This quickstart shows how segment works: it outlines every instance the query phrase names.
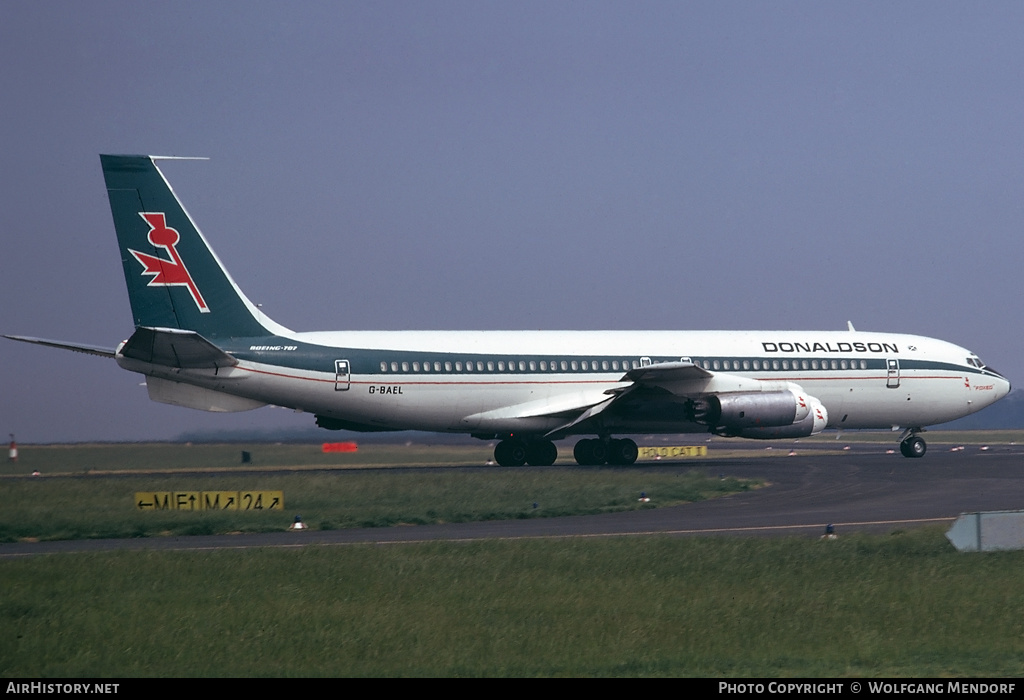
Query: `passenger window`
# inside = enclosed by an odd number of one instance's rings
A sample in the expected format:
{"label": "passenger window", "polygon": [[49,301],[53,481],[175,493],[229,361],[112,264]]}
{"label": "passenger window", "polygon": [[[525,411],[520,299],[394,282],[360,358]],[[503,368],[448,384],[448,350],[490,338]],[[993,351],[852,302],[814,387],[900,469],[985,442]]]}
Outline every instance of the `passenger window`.
{"label": "passenger window", "polygon": [[401,366],[403,372],[408,372],[409,370],[409,363],[407,362],[402,362]]}
{"label": "passenger window", "polygon": [[386,372],[387,370],[387,363],[382,361],[380,364],[380,371],[382,372]]}
{"label": "passenger window", "polygon": [[444,364],[445,371],[447,372],[451,372],[452,370],[452,364],[450,361],[446,361]]}

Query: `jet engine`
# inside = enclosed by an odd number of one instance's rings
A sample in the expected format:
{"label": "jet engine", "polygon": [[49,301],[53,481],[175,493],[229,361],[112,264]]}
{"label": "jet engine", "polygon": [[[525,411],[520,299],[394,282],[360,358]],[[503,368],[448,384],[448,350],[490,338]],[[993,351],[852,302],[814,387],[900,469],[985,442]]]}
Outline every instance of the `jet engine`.
{"label": "jet engine", "polygon": [[772,439],[809,436],[821,432],[827,423],[827,411],[818,399],[796,391],[782,391],[712,395],[696,400],[693,405],[694,421],[708,426],[714,433],[725,436],[735,436],[756,439]]}

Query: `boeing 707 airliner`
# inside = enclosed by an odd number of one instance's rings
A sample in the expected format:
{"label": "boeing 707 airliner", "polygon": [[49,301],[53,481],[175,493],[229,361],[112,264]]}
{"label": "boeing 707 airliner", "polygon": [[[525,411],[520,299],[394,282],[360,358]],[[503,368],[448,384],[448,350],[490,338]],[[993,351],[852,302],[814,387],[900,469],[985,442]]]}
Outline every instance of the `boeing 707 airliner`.
{"label": "boeing 707 airliner", "polygon": [[209,411],[243,411],[271,404],[314,414],[318,426],[332,430],[371,431],[411,430],[466,434],[497,442],[494,459],[504,466],[553,465],[558,455],[555,441],[574,435],[589,436],[575,443],[574,458],[581,465],[631,465],[639,455],[636,443],[623,435],[701,433],[756,439],[800,438],[826,429],[899,429],[902,455],[921,458],[926,452],[923,429],[981,410],[1009,393],[1010,382],[966,349],[944,341],[912,335],[848,331],[561,331],[381,331],[295,332],[268,319],[238,288],[159,170],[156,157],[102,155],[101,160],[133,315],[134,333],[114,349],[13,335],[9,338],[114,358],[121,367],[144,375],[151,400]]}

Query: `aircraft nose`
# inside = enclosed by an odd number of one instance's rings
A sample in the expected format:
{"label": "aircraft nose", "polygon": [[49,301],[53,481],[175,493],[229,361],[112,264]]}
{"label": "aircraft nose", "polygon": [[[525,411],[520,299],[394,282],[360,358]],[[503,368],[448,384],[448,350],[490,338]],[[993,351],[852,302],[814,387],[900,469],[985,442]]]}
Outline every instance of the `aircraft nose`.
{"label": "aircraft nose", "polygon": [[997,373],[992,377],[994,394],[992,402],[998,401],[1010,393],[1012,387],[1008,379]]}

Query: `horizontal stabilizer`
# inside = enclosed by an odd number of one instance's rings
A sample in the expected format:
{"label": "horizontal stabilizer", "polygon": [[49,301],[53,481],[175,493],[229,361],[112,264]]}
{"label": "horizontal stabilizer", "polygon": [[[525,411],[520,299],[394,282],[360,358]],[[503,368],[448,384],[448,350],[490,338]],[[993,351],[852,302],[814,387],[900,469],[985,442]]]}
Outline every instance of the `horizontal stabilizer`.
{"label": "horizontal stabilizer", "polygon": [[120,349],[120,354],[125,357],[153,364],[184,369],[209,369],[233,366],[238,363],[237,359],[221,350],[196,332],[176,329],[139,327]]}
{"label": "horizontal stabilizer", "polygon": [[30,337],[10,335],[4,335],[3,337],[18,341],[36,344],[79,352],[89,354],[111,358],[115,357],[115,349],[75,343]]}

